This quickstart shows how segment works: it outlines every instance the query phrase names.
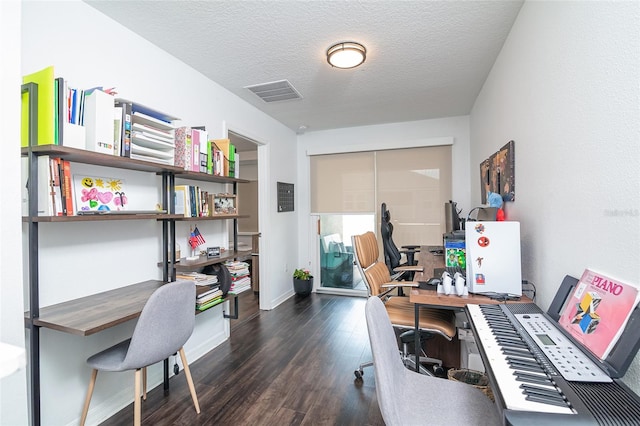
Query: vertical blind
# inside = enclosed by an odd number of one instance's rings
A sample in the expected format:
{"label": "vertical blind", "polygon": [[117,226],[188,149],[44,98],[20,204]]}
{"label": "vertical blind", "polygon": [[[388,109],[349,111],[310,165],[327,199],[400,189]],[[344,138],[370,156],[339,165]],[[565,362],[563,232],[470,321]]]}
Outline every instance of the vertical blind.
{"label": "vertical blind", "polygon": [[409,244],[441,245],[444,228],[444,203],[451,198],[451,146],[437,146],[431,147],[413,148],[368,152],[311,156],[311,212],[319,214],[327,214],[376,213],[376,223],[380,223],[380,203],[385,202],[390,211],[394,230],[393,237],[396,245]]}

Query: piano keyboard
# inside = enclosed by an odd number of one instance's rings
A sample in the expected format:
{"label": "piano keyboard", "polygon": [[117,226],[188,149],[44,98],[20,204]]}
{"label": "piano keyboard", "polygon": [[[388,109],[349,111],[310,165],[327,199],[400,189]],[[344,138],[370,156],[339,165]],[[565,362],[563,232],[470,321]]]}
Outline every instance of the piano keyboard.
{"label": "piano keyboard", "polygon": [[546,360],[538,358],[533,354],[527,341],[528,336],[522,337],[498,305],[467,305],[468,316],[476,331],[476,337],[484,352],[484,360],[497,384],[506,409],[512,410],[562,414],[575,414],[576,412],[567,398],[552,377],[557,374]]}

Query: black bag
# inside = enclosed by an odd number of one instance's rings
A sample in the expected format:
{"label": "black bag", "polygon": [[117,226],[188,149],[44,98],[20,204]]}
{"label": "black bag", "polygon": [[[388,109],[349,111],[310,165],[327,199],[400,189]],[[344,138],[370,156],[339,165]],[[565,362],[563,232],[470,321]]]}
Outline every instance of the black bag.
{"label": "black bag", "polygon": [[223,296],[226,296],[231,286],[232,282],[232,278],[230,272],[224,264],[219,263],[219,264],[208,265],[203,269],[202,273],[209,275],[216,275],[218,283],[222,292]]}

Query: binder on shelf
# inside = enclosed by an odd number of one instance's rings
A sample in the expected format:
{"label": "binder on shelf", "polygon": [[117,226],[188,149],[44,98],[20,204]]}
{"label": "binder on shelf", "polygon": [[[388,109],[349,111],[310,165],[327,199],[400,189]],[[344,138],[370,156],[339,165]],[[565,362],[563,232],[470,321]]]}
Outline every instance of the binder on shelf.
{"label": "binder on shelf", "polygon": [[[187,153],[188,145],[190,150],[191,130],[189,127],[183,126],[175,129],[175,139],[174,162],[174,166],[185,168],[187,160]],[[189,143],[186,141],[189,140]]]}
{"label": "binder on shelf", "polygon": [[84,113],[84,120],[86,131],[86,149],[92,151],[105,154],[114,155],[113,131],[114,103],[114,98],[110,95],[100,90],[94,90],[86,95]]}
{"label": "binder on shelf", "polygon": [[[37,145],[44,145],[55,144],[55,96],[54,69],[52,65],[41,70],[23,77],[23,83],[36,83],[38,87],[37,109],[38,113],[38,136]],[[29,92],[22,93],[21,118],[21,146],[26,148],[29,144],[28,136],[29,122]]]}
{"label": "binder on shelf", "polygon": [[200,143],[201,131],[197,129],[192,129],[191,139],[192,143],[191,165],[189,170],[196,172],[200,172]]}
{"label": "binder on shelf", "polygon": [[121,134],[122,136],[120,146],[120,156],[125,157],[131,157],[131,138],[132,126],[131,124],[132,106],[130,102],[117,99],[115,101],[115,107],[122,107],[122,129]]}

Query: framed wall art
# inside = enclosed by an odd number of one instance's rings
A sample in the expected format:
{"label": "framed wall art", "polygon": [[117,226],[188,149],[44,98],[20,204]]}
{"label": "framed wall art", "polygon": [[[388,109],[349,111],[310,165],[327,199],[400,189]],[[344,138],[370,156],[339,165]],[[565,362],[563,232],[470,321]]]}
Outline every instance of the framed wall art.
{"label": "framed wall art", "polygon": [[480,163],[481,187],[481,200],[483,204],[487,204],[487,191],[498,193],[502,196],[503,201],[515,201],[515,144],[512,139],[498,151]]}

